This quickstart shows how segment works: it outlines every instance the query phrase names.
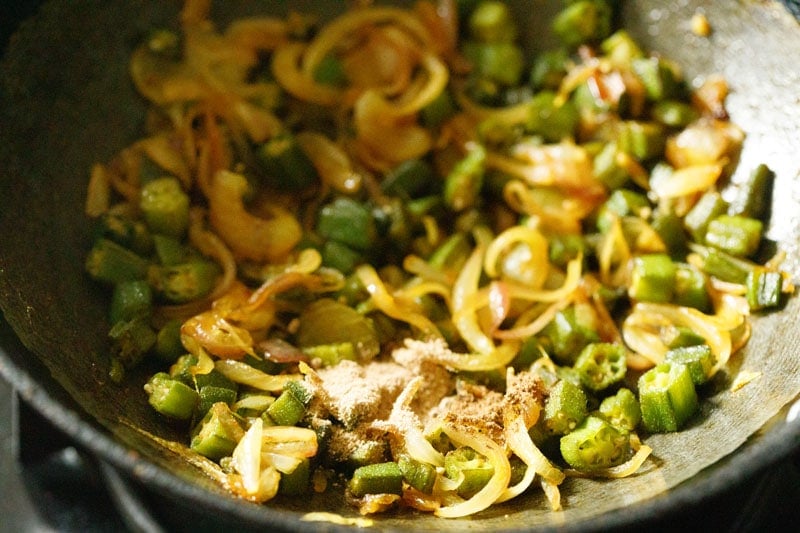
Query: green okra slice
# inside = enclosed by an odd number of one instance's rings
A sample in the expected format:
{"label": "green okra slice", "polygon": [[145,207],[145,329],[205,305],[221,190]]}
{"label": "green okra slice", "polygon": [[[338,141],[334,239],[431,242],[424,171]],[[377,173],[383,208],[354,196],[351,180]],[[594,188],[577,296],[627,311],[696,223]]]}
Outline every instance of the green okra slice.
{"label": "green okra slice", "polygon": [[186,232],[189,222],[189,212],[190,200],[188,195],[182,188],[177,178],[171,177],[163,177],[149,181],[142,186],[139,204],[143,218],[152,232],[174,237],[181,238]]}
{"label": "green okra slice", "polygon": [[292,426],[298,423],[304,417],[306,410],[305,405],[289,390],[283,390],[276,400],[266,409],[266,413],[276,425],[287,426]]}
{"label": "green okra slice", "polygon": [[443,195],[446,204],[455,211],[462,211],[475,205],[478,201],[480,192],[483,186],[485,170],[486,151],[481,145],[473,145],[465,157],[459,161],[447,176],[445,180]]}
{"label": "green okra slice", "polygon": [[153,295],[150,285],[144,280],[131,280],[121,282],[116,284],[113,289],[109,311],[109,319],[112,324],[122,321],[132,320],[137,317],[147,317],[152,313]]}
{"label": "green okra slice", "polygon": [[171,303],[186,303],[203,297],[209,294],[215,285],[221,269],[216,263],[206,260],[196,259],[185,263],[173,265],[153,265],[148,269],[147,279],[157,295]]}
{"label": "green okra slice", "polygon": [[630,448],[630,441],[629,436],[617,430],[605,420],[590,414],[580,425],[560,439],[560,449],[562,457],[573,468],[584,471],[591,471],[615,466],[627,460]]}
{"label": "green okra slice", "polygon": [[745,281],[746,291],[746,298],[751,310],[759,310],[778,307],[782,303],[783,283],[783,275],[779,272],[772,271],[762,268],[755,268],[749,272]]}
{"label": "green okra slice", "polygon": [[760,220],[739,215],[730,215],[724,214],[712,219],[707,228],[705,236],[705,244],[715,247],[736,257],[742,258],[752,256],[757,250],[760,244],[763,230],[763,224]]}
{"label": "green okra slice", "polygon": [[561,379],[549,390],[549,395],[545,402],[545,407],[542,422],[547,432],[553,435],[563,435],[574,429],[587,416],[587,397],[581,387],[567,380]]}
{"label": "green okra slice", "polygon": [[707,382],[711,375],[712,370],[716,362],[716,358],[707,344],[697,344],[697,345],[682,347],[671,349],[665,354],[665,361],[669,362],[678,363],[686,366],[688,370],[693,383],[697,386],[701,385]]}
{"label": "green okra slice", "polygon": [[626,348],[620,343],[592,343],[585,347],[574,364],[574,368],[578,373],[582,385],[591,391],[601,391],[623,380],[627,371],[626,356]]}
{"label": "green okra slice", "polygon": [[398,459],[398,464],[403,475],[404,480],[412,487],[426,494],[431,494],[433,489],[436,478],[436,470],[434,466],[414,459],[407,455],[403,455]]}
{"label": "green okra slice", "polygon": [[385,462],[362,466],[356,469],[348,485],[350,492],[356,497],[362,497],[368,494],[394,494],[401,495],[403,486],[403,475],[399,465],[395,462]]}
{"label": "green okra slice", "polygon": [[145,279],[150,265],[149,261],[127,248],[109,239],[101,238],[96,241],[87,255],[85,267],[90,276],[96,280],[112,285],[122,282]]}
{"label": "green okra slice", "polygon": [[226,456],[230,456],[238,443],[244,435],[244,430],[236,416],[225,402],[214,403],[199,424],[195,427],[190,445],[192,450],[212,460],[218,460]]}
{"label": "green okra slice", "polygon": [[368,206],[361,202],[347,197],[340,197],[322,207],[319,212],[316,228],[317,232],[321,237],[339,242],[356,250],[363,251],[368,249],[377,241],[377,230],[374,218]]}
{"label": "green okra slice", "polygon": [[309,493],[311,489],[310,485],[311,477],[311,463],[309,458],[303,458],[298,466],[291,473],[281,473],[281,478],[279,484],[278,493],[283,495],[292,496],[300,496]]}
{"label": "green okra slice", "polygon": [[676,362],[665,362],[649,370],[638,379],[639,398],[642,414],[642,422],[646,430],[652,433],[674,432],[682,428],[698,409],[699,405],[696,390],[687,366]]}
{"label": "green okra slice", "polygon": [[168,417],[181,420],[188,420],[193,416],[195,408],[199,400],[199,395],[194,389],[163,372],[159,372],[153,375],[143,387],[148,396],[148,402],[159,413]]}
{"label": "green okra slice", "polygon": [[516,23],[509,8],[504,2],[496,0],[485,0],[479,2],[468,18],[467,25],[471,37],[482,42],[508,42],[513,41],[517,38],[518,30]]}
{"label": "green okra slice", "polygon": [[634,257],[631,272],[631,280],[628,291],[629,297],[634,300],[653,302],[669,302],[672,298],[675,288],[675,281],[677,268],[674,262],[667,254],[659,253],[652,253]]}
{"label": "green okra slice", "polygon": [[581,0],[571,2],[557,14],[552,23],[552,30],[565,46],[573,49],[585,43],[603,40],[611,34],[612,24],[612,11],[609,3],[604,0]]}
{"label": "green okra slice", "polygon": [[456,491],[462,498],[469,498],[475,494],[487,484],[494,474],[494,467],[484,456],[468,446],[461,446],[449,452],[445,455],[444,467],[447,477],[454,480],[462,479]]}
{"label": "green okra slice", "polygon": [[634,431],[641,420],[641,409],[638,400],[633,392],[629,388],[622,387],[614,395],[604,398],[599,407],[600,414],[614,427],[618,430],[625,433]]}

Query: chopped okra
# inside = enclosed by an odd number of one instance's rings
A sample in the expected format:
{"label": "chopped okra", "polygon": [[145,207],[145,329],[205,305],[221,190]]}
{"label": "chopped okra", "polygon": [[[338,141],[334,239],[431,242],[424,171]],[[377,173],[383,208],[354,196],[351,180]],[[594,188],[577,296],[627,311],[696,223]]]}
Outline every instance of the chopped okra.
{"label": "chopped okra", "polygon": [[659,474],[663,439],[653,433],[681,431],[702,411],[712,422],[720,381],[749,339],[752,314],[777,312],[795,290],[791,274],[780,269],[786,253],[769,243],[772,170],[757,163],[748,176],[738,167],[746,133],[729,119],[724,80],[692,72],[692,82],[682,77],[682,67],[619,24],[627,15],[616,0],[568,0],[546,21],[549,32],[529,41],[520,17],[546,15],[499,0],[426,1],[394,6],[371,2],[338,2],[342,12],[323,17],[296,9],[284,17],[254,5],[252,19],[230,19],[216,3],[188,0],[175,29],[142,42],[130,60],[132,82],[149,106],[142,137],[92,169],[86,214],[95,220],[84,264],[88,276],[107,297],[109,376],[116,382],[150,372],[144,394],[159,418],[185,432],[185,442],[237,497],[260,504],[278,496],[293,505],[341,497],[364,515],[392,510],[456,518],[472,515],[511,497],[568,509],[573,477],[610,478]]}
{"label": "chopped okra", "polygon": [[698,398],[689,368],[685,365],[677,362],[665,362],[649,370],[639,378],[638,385],[643,424],[645,429],[652,433],[675,432],[682,428],[695,413],[698,409]]}
{"label": "chopped okra", "polygon": [[589,471],[616,466],[626,460],[630,448],[629,437],[616,429],[603,419],[595,416],[587,416],[580,425],[560,439],[560,451],[565,461],[574,469]]}
{"label": "chopped okra", "polygon": [[368,494],[402,494],[403,475],[399,465],[395,462],[386,462],[367,465],[357,468],[354,472],[348,486],[351,493],[357,497],[362,497]]}

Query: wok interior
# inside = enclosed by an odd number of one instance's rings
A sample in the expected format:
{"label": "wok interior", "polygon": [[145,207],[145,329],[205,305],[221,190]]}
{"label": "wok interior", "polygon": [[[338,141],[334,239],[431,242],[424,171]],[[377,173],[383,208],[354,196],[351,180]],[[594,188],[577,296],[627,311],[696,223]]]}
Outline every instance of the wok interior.
{"label": "wok interior", "polygon": [[[183,429],[165,424],[148,405],[141,388],[150,369],[145,366],[120,385],[109,381],[105,349],[107,296],[84,275],[83,262],[91,237],[90,223],[83,213],[84,192],[91,164],[106,160],[141,132],[144,103],[135,93],[127,77],[127,60],[132,49],[151,27],[175,26],[178,2],[93,0],[76,10],[72,2],[54,1],[45,5],[37,17],[24,25],[3,62],[2,125],[0,151],[0,299],[5,318],[33,355],[4,342],[12,362],[76,416],[73,427],[87,443],[97,442],[103,452],[143,481],[156,481],[159,488],[255,522],[288,525],[301,512],[313,509],[336,511],[345,507],[335,496],[314,496],[310,503],[279,500],[262,508],[229,498],[199,470],[178,459],[139,430],[167,439],[184,441]],[[776,172],[775,193],[768,236],[789,253],[784,267],[798,276],[800,225],[797,154],[800,150],[800,108],[796,101],[800,60],[800,28],[776,3],[628,2],[623,11],[623,23],[648,48],[659,50],[685,67],[686,79],[713,72],[723,73],[733,89],[728,105],[733,118],[748,134],[741,160],[743,170],[764,161]],[[528,528],[553,521],[542,496],[535,494],[486,511],[471,521],[445,521],[426,516],[414,516],[416,528]],[[546,48],[550,41],[541,36],[542,18],[554,12],[557,2],[523,1],[513,3],[531,50]],[[755,337],[743,356],[769,342],[773,353],[797,354],[797,335],[777,335],[770,338]],[[228,0],[215,4],[221,20],[281,2],[258,4]],[[710,39],[695,37],[689,30],[690,15],[702,7],[715,30]],[[794,307],[771,319],[773,332],[791,331],[796,321]],[[331,13],[342,2],[292,2],[292,7],[321,9]],[[400,515],[381,522],[387,527],[403,527]],[[562,519],[568,524],[574,510],[567,499]],[[96,439],[95,427],[115,437]],[[114,443],[120,441],[137,453],[130,455]],[[3,331],[2,340],[11,339],[11,332]],[[614,490],[606,483],[597,490]]]}

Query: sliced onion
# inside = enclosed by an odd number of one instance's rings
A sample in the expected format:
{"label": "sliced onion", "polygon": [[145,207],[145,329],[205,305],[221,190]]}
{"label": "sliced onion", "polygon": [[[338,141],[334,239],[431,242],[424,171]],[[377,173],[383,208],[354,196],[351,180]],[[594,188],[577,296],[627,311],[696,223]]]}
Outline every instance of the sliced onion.
{"label": "sliced onion", "polygon": [[287,92],[304,101],[325,106],[333,106],[341,103],[344,97],[343,92],[329,85],[318,84],[311,76],[305,75],[300,69],[300,62],[306,48],[303,43],[288,43],[277,48],[273,54],[271,69],[276,80]]}
{"label": "sliced onion", "polygon": [[651,183],[652,191],[656,194],[658,198],[667,199],[690,195],[707,190],[715,184],[722,172],[722,165],[717,163],[711,164],[701,164],[688,166],[677,169],[666,179]]}
{"label": "sliced onion", "polygon": [[405,450],[413,460],[438,466],[444,466],[444,457],[424,436],[421,422],[416,414],[410,409],[409,405],[425,380],[422,376],[417,376],[408,383],[398,396],[394,403],[388,419],[389,424],[400,430],[401,436],[404,440]]}
{"label": "sliced onion", "polygon": [[262,452],[262,462],[267,465],[271,466],[281,473],[284,474],[290,474],[295,471],[298,466],[302,463],[303,458],[283,454],[279,454],[272,452]]}
{"label": "sliced onion", "polygon": [[437,327],[423,314],[413,310],[401,307],[396,300],[389,292],[373,267],[369,265],[362,265],[357,268],[356,275],[370,294],[372,300],[376,307],[391,317],[410,324],[419,330],[422,334],[430,337],[441,338],[442,336]]}
{"label": "sliced onion", "polygon": [[296,138],[302,149],[309,157],[323,182],[335,190],[347,194],[351,194],[360,190],[364,178],[354,170],[348,155],[341,147],[322,134],[314,132],[299,132]]}
{"label": "sliced onion", "polygon": [[[731,333],[722,327],[730,324],[729,319],[723,324],[720,318],[726,316],[726,310],[720,311],[719,315],[707,315],[693,308],[684,307],[666,304],[646,303],[640,302],[635,305],[631,314],[628,318],[635,323],[657,323],[665,320],[674,325],[688,327],[703,336],[714,354],[716,361],[710,372],[711,377],[727,363],[732,351]],[[659,354],[654,354],[639,352],[648,357],[658,358]],[[623,335],[625,335],[625,324],[623,324]]]}
{"label": "sliced onion", "polygon": [[281,392],[287,382],[301,379],[301,375],[293,374],[271,375],[263,372],[245,363],[229,359],[219,360],[214,363],[214,368],[228,378],[237,383],[249,386],[263,391],[272,392]]}
{"label": "sliced onion", "polygon": [[223,169],[214,176],[209,193],[209,217],[212,225],[220,236],[237,256],[256,261],[280,261],[293,249],[302,236],[302,228],[293,214],[286,209],[277,205],[271,206],[273,217],[268,219],[254,216],[246,210],[242,199],[246,186],[246,180],[243,176]]}
{"label": "sliced onion", "polygon": [[486,354],[494,352],[496,348],[495,344],[489,336],[480,329],[475,307],[470,305],[470,300],[475,298],[482,270],[486,248],[478,245],[464,264],[453,286],[451,305],[452,321],[462,338],[472,350],[481,354]]}
{"label": "sliced onion", "polygon": [[232,455],[232,466],[241,476],[242,485],[246,493],[251,496],[255,496],[259,492],[261,473],[261,456],[263,421],[259,418],[255,418],[250,426],[234,449]]}
{"label": "sliced onion", "polygon": [[268,426],[263,429],[262,434],[262,452],[284,455],[301,458],[309,458],[316,455],[318,448],[316,433],[312,429],[292,426]]}
{"label": "sliced onion", "polygon": [[508,462],[505,451],[502,447],[487,436],[472,429],[447,419],[442,424],[442,431],[454,442],[462,446],[468,446],[485,457],[494,469],[491,479],[473,496],[465,501],[441,507],[435,511],[436,516],[447,518],[456,518],[473,514],[482,511],[492,505],[500,496],[506,488],[511,477],[511,466]]}

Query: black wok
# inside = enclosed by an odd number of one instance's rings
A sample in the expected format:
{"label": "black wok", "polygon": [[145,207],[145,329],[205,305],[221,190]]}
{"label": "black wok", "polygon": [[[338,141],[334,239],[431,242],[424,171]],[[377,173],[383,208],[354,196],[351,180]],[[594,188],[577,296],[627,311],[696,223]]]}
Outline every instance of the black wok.
{"label": "black wok", "polygon": [[[34,17],[24,22],[8,47],[0,69],[0,301],[4,319],[0,324],[0,371],[25,399],[61,429],[106,462],[164,498],[198,508],[239,525],[271,529],[318,530],[320,525],[298,521],[302,512],[313,509],[341,510],[341,502],[317,495],[310,501],[255,506],[229,497],[216,484],[140,431],[179,441],[183,436],[155,416],[141,390],[145,373],[132,375],[123,385],[110,382],[105,354],[107,297],[83,274],[83,262],[90,238],[90,226],[82,211],[88,170],[95,161],[105,161],[140,132],[144,106],[128,81],[126,65],[131,49],[150,27],[174,24],[179,2],[132,0],[55,0],[45,3]],[[621,13],[625,23],[647,47],[660,50],[686,67],[687,78],[719,71],[733,87],[728,106],[733,119],[748,133],[742,157],[742,167],[765,161],[776,173],[774,201],[767,237],[789,253],[784,267],[800,280],[800,26],[781,4],[769,1],[707,2],[690,0],[627,2]],[[597,515],[583,502],[571,509],[568,496],[561,518],[551,516],[537,495],[506,504],[468,521],[443,521],[425,517],[391,517],[378,524],[390,529],[601,529],[634,524],[681,510],[690,501],[712,496],[800,450],[800,416],[789,409],[796,396],[776,394],[768,399],[772,417],[723,459],[663,493],[630,506],[618,505]],[[756,320],[752,340],[736,364],[744,366],[752,355],[767,352],[781,362],[778,371],[796,384],[800,381],[800,322],[796,300],[782,311]],[[533,49],[545,45],[535,36],[537,13],[549,12],[546,1],[515,2]],[[286,7],[287,3],[227,2],[218,2],[220,20],[265,5]],[[708,40],[693,36],[688,29],[692,13],[705,11],[715,31]],[[332,0],[291,4],[333,7],[341,2]],[[598,490],[614,490],[607,483]]]}

